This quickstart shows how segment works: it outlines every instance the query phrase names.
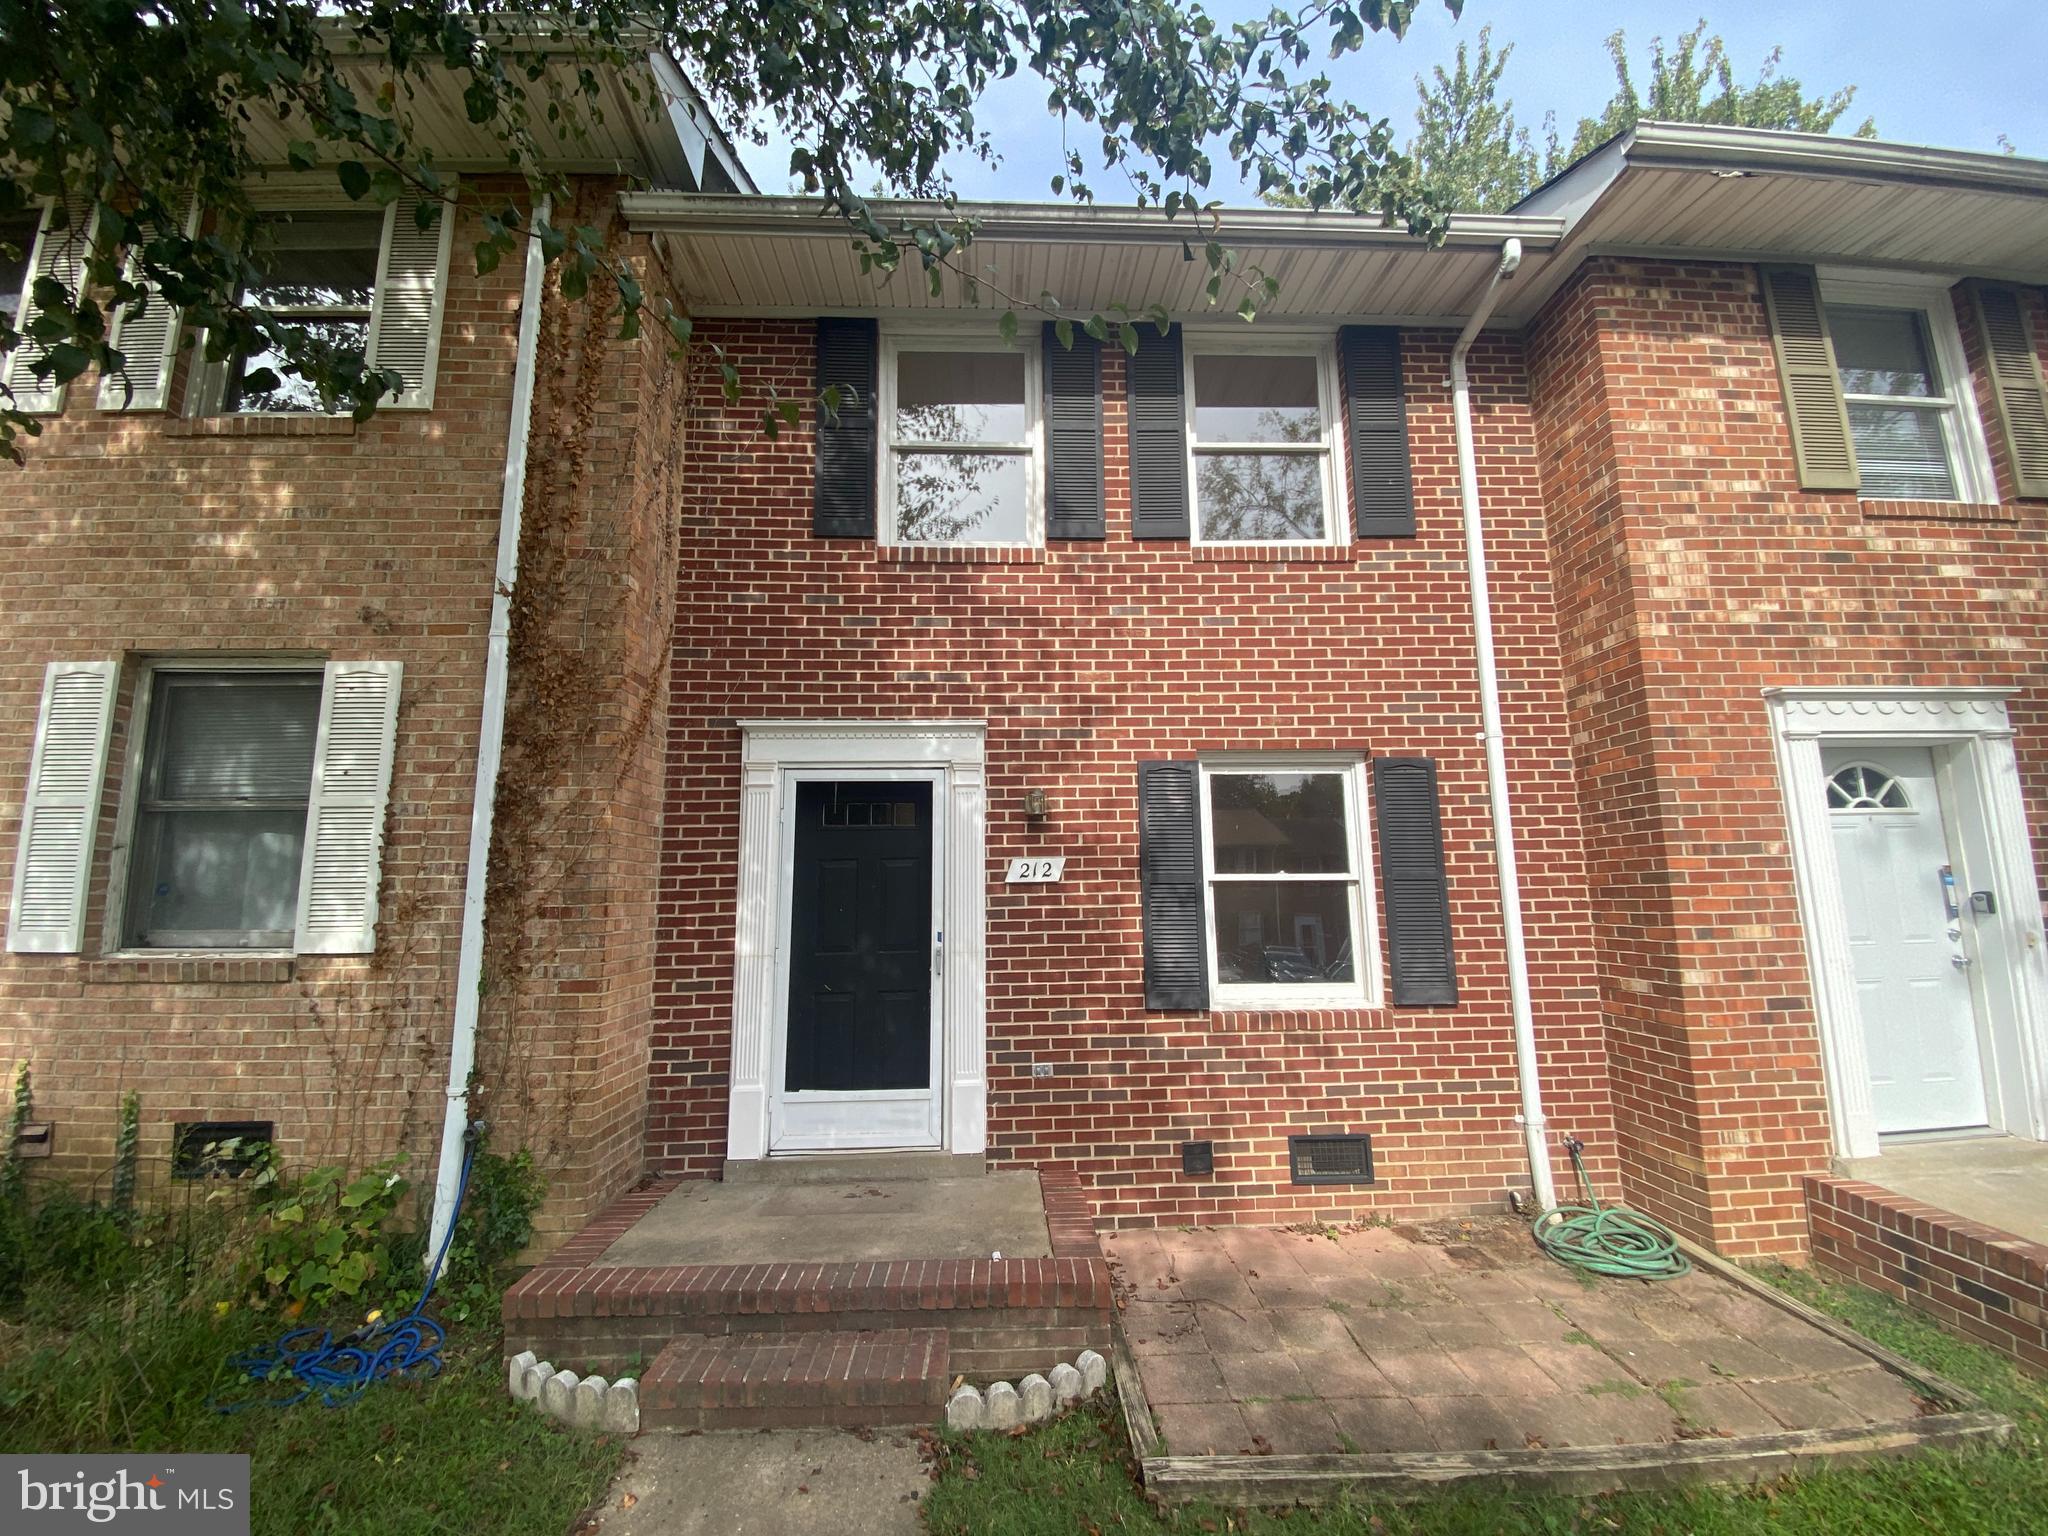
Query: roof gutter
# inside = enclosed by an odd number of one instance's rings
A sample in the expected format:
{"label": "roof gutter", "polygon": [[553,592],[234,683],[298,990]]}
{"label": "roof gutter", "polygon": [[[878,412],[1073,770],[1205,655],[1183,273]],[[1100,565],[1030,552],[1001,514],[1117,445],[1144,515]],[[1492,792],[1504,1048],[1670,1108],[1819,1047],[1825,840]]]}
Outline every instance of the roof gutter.
{"label": "roof gutter", "polygon": [[[456,1215],[470,1117],[468,1102],[480,1006],[486,888],[508,692],[510,607],[517,579],[545,262],[541,241],[529,237],[521,301],[487,645],[483,703],[461,921],[444,1122],[428,1242],[424,1251],[430,1264],[439,1252]],[[530,226],[548,218],[550,200],[544,195],[535,202]]]}
{"label": "roof gutter", "polygon": [[[875,200],[868,207],[882,221],[968,220],[975,223],[977,239],[1132,244],[1207,240],[1213,232],[1243,244],[1341,249],[1425,250],[1427,240],[1360,215],[1263,208],[1225,210],[1219,227],[1191,217],[1169,218],[1162,210],[1049,203],[957,203]],[[698,235],[848,238],[848,226],[822,199],[784,196],[737,196],[647,191],[623,194],[619,202],[629,226],[637,231],[665,231]],[[1551,248],[1564,236],[1565,220],[1547,215],[1453,215],[1444,244],[1451,247],[1497,247],[1505,238],[1520,238],[1532,251]]]}
{"label": "roof gutter", "polygon": [[1474,629],[1491,826],[1497,865],[1523,1127],[1537,1212],[1549,1212],[1557,1203],[1546,1133],[1505,755],[1499,683],[1466,357],[1498,301],[1501,284],[1513,275],[1522,260],[1522,241],[1511,237],[1502,244],[1500,260],[1452,350],[1450,364],[1456,447]]}

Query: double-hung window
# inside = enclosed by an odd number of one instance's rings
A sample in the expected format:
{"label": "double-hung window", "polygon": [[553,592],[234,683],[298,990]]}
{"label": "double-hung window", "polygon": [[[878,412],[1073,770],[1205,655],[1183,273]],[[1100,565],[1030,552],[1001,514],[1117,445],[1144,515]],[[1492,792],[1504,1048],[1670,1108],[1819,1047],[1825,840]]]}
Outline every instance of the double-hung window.
{"label": "double-hung window", "polygon": [[1195,507],[1193,535],[1197,543],[1334,543],[1343,541],[1335,470],[1337,398],[1334,357],[1329,341],[1209,342],[1191,335],[1185,348],[1186,392]]}
{"label": "double-hung window", "polygon": [[261,669],[206,671],[159,668],[148,676],[142,757],[123,919],[123,944],[140,948],[291,948],[293,941],[322,693],[322,672]]}
{"label": "double-hung window", "polygon": [[1357,1005],[1374,1000],[1378,973],[1371,925],[1361,763],[1289,760],[1286,764],[1205,764],[1202,769],[1203,857],[1211,965],[1219,1005]]}
{"label": "double-hung window", "polygon": [[1956,325],[1947,292],[1826,282],[1827,321],[1860,476],[1860,492],[1865,498],[1947,501],[1988,501],[1997,499]]}
{"label": "double-hung window", "polygon": [[[244,290],[243,299],[330,345],[361,350],[368,346],[386,218],[384,211],[308,211],[261,216],[251,232],[250,255],[262,278]],[[221,407],[229,413],[309,413],[326,409],[309,383],[284,372],[281,354],[270,350],[232,355],[227,364]],[[251,378],[261,369],[274,374],[275,382]]]}
{"label": "double-hung window", "polygon": [[885,433],[881,490],[884,542],[925,545],[1035,546],[1043,541],[1042,461],[1038,356],[1035,342],[991,347],[985,340],[885,334],[881,360],[881,417]]}

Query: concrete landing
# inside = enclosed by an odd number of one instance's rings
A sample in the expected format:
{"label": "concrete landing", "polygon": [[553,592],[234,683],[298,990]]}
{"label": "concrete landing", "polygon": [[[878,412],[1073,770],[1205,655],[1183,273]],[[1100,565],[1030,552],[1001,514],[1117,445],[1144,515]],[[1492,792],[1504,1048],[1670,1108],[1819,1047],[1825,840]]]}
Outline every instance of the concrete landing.
{"label": "concrete landing", "polygon": [[622,1536],[918,1536],[920,1499],[930,1485],[918,1443],[908,1435],[815,1430],[645,1436],[637,1440],[609,1495],[583,1530]]}
{"label": "concrete landing", "polygon": [[2048,1143],[2003,1136],[1888,1143],[1879,1158],[1848,1160],[1842,1165],[1844,1176],[1881,1186],[1912,1199],[2038,1242],[2048,1243]]}
{"label": "concrete landing", "polygon": [[783,1184],[690,1182],[680,1185],[608,1247],[594,1263],[603,1266],[663,1266],[759,1263],[837,1263],[890,1260],[907,1255],[936,1259],[1047,1258],[1053,1252],[1037,1173],[1022,1171],[935,1178]]}

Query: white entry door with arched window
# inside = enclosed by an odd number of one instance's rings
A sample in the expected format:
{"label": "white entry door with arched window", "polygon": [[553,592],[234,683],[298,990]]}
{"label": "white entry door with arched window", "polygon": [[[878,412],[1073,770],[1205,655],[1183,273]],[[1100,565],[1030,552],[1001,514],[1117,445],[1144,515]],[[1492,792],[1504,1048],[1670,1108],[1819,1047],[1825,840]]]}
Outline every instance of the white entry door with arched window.
{"label": "white entry door with arched window", "polygon": [[1973,996],[1956,868],[1962,861],[1951,849],[1931,750],[1927,747],[1847,743],[1824,747],[1830,817],[1876,1124],[1880,1134],[1984,1127],[1988,1122],[1979,1017]]}

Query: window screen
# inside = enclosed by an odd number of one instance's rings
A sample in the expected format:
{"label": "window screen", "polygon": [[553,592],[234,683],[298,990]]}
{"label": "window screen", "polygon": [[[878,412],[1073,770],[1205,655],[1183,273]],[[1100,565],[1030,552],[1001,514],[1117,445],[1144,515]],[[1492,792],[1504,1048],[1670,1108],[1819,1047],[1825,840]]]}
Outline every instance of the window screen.
{"label": "window screen", "polygon": [[1948,441],[1956,404],[1946,392],[1933,357],[1924,316],[1917,310],[1855,306],[1829,306],[1828,319],[1864,494],[1873,498],[1954,500],[1958,491]]}
{"label": "window screen", "polygon": [[[304,212],[260,219],[251,238],[252,260],[263,276],[244,291],[244,299],[306,332],[318,343],[360,350],[367,346],[382,239],[383,213],[349,212]],[[306,380],[285,374],[282,353],[272,348],[235,355],[229,363],[224,409],[231,412],[291,413],[320,412],[329,409]]]}

